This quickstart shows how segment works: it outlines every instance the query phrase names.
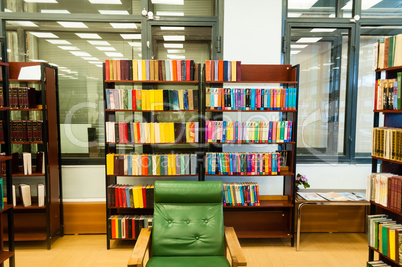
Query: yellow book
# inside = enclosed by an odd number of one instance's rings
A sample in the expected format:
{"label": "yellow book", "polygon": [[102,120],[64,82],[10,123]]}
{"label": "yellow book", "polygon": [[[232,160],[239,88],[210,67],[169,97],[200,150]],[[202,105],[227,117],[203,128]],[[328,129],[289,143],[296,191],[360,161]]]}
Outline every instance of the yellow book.
{"label": "yellow book", "polygon": [[396,257],[395,250],[395,229],[389,228],[388,231],[389,237],[388,235],[389,243],[388,241],[389,247],[388,256],[393,260],[395,261]]}
{"label": "yellow book", "polygon": [[112,219],[115,223],[114,222],[115,228],[111,230],[114,231],[114,235],[117,239],[119,237],[118,232],[118,215],[114,215]]}
{"label": "yellow book", "polygon": [[264,174],[268,174],[269,172],[269,163],[268,154],[266,153],[264,153],[265,167]]}
{"label": "yellow book", "polygon": [[152,99],[153,95],[152,97],[152,93],[151,91],[153,90],[144,90],[142,91],[147,91],[147,98],[145,100],[146,106],[146,110],[151,110],[151,103]]}
{"label": "yellow book", "polygon": [[114,154],[112,153],[110,153],[106,155],[107,172],[107,175],[113,175],[114,173]]}
{"label": "yellow book", "polygon": [[150,106],[150,110],[156,110],[155,107],[155,90],[149,90],[150,97],[149,98]]}
{"label": "yellow book", "polygon": [[166,142],[173,143],[175,142],[174,131],[174,124],[172,121],[171,123],[167,123],[168,127],[167,131],[168,141]]}
{"label": "yellow book", "polygon": [[233,139],[232,138],[231,132],[232,134],[232,128],[231,126],[233,122],[232,121],[228,121],[227,124],[227,139],[230,143]]}
{"label": "yellow book", "polygon": [[236,61],[231,61],[231,68],[232,74],[231,81],[236,81]]}
{"label": "yellow book", "polygon": [[137,191],[137,187],[139,186],[134,186],[132,190],[133,194],[134,204],[134,208],[139,208],[139,201]]}
{"label": "yellow book", "polygon": [[142,186],[138,186],[137,188],[137,192],[139,201],[139,208],[144,208],[143,197]]}
{"label": "yellow book", "polygon": [[186,122],[186,141],[187,143],[191,142],[190,131],[190,122]]}
{"label": "yellow book", "polygon": [[142,80],[146,80],[146,60],[142,60]]}
{"label": "yellow book", "polygon": [[165,127],[165,123],[159,123],[160,137],[160,143],[166,143]]}
{"label": "yellow book", "polygon": [[138,165],[137,163],[138,161],[137,156],[138,158],[138,154],[132,154],[132,175],[139,175],[138,170]]}
{"label": "yellow book", "polygon": [[273,123],[277,123],[277,127],[276,128],[277,132],[276,137],[276,142],[280,142],[280,137],[281,127],[281,123],[280,121],[277,121]]}
{"label": "yellow book", "polygon": [[155,143],[155,123],[149,123],[150,129],[150,143]]}
{"label": "yellow book", "polygon": [[281,104],[281,89],[276,89],[277,91],[276,97],[277,95],[276,103],[276,107],[279,108],[280,108]]}
{"label": "yellow book", "polygon": [[155,90],[155,110],[163,110],[163,90]]}
{"label": "yellow book", "polygon": [[138,80],[138,60],[132,60],[133,78],[134,81]]}
{"label": "yellow book", "polygon": [[168,154],[167,157],[168,155],[168,175],[172,175],[172,169],[173,171],[172,166],[172,154]]}
{"label": "yellow book", "polygon": [[149,99],[148,92],[150,91],[146,90],[141,90],[141,109],[143,110],[147,110],[147,104],[146,104],[148,97]]}
{"label": "yellow book", "polygon": [[184,104],[183,100],[184,96],[184,91],[182,90],[178,90],[179,105],[179,109],[182,110],[184,110]]}
{"label": "yellow book", "polygon": [[[155,156],[156,160],[156,175],[160,175],[160,167],[161,169],[160,160],[160,155],[157,155]],[[148,186],[147,187],[148,189]]]}
{"label": "yellow book", "polygon": [[146,139],[145,143],[149,143],[151,142],[150,133],[150,123],[144,123],[145,125],[145,135]]}

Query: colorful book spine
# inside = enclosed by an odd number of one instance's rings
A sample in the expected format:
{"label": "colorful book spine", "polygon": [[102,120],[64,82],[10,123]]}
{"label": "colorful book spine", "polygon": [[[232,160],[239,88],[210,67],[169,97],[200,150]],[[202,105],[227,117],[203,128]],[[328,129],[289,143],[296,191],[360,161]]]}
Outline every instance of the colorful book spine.
{"label": "colorful book spine", "polygon": [[108,219],[108,239],[137,239],[142,228],[147,228],[152,226],[152,215],[123,215],[111,215]]}
{"label": "colorful book spine", "polygon": [[223,183],[223,200],[224,198],[223,205],[226,206],[260,206],[259,199],[259,193],[258,184],[253,182],[245,182],[243,183]]}
{"label": "colorful book spine", "polygon": [[241,81],[241,62],[239,61],[233,61],[213,60],[207,60],[205,63],[205,69],[206,81]]}

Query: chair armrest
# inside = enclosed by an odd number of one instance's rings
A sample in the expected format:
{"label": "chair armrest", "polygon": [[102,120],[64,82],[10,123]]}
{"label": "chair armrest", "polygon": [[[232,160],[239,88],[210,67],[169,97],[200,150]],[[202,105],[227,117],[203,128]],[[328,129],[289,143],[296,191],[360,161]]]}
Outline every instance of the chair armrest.
{"label": "chair armrest", "polygon": [[131,256],[128,263],[128,267],[141,267],[143,266],[143,262],[145,255],[146,251],[149,247],[151,234],[152,232],[152,228],[150,227],[148,228],[143,228],[140,233],[137,240]]}
{"label": "chair armrest", "polygon": [[246,258],[245,257],[242,250],[233,227],[225,227],[225,240],[234,266],[247,266]]}

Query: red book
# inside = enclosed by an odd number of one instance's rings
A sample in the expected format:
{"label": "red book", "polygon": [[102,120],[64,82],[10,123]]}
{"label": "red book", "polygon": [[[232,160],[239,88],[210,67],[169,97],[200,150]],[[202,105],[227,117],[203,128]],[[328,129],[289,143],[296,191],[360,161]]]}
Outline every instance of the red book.
{"label": "red book", "polygon": [[123,141],[124,143],[128,143],[128,136],[127,123],[123,123]]}
{"label": "red book", "polygon": [[142,175],[148,175],[148,155],[144,154],[142,156],[141,154],[141,159],[142,171]]}
{"label": "red book", "polygon": [[132,238],[135,238],[136,234],[135,236],[135,219],[134,218],[130,218],[131,221],[132,219]]}
{"label": "red book", "polygon": [[191,79],[190,80],[191,70],[191,60],[186,60],[186,81],[190,81]]}
{"label": "red book", "polygon": [[132,90],[132,110],[136,110],[136,90]]}
{"label": "red book", "polygon": [[140,133],[140,123],[135,123],[136,131],[135,141],[136,143],[140,143],[141,138]]}
{"label": "red book", "polygon": [[271,175],[272,173],[272,154],[268,154],[268,175]]}
{"label": "red book", "polygon": [[237,61],[236,64],[236,81],[241,81],[241,61]]}
{"label": "red book", "polygon": [[261,108],[261,89],[258,89],[257,87],[256,92],[256,106],[258,109]]}
{"label": "red book", "polygon": [[281,89],[281,101],[282,103],[281,108],[284,109],[285,109],[286,103],[286,89]]}
{"label": "red book", "polygon": [[211,75],[212,71],[211,66],[211,60],[207,60],[205,64],[205,73],[206,81],[211,81]]}
{"label": "red book", "polygon": [[105,78],[106,80],[110,80],[110,71],[109,60],[105,60]]}
{"label": "red book", "polygon": [[119,123],[119,143],[124,143],[124,139],[123,134],[124,136],[124,131],[123,122],[119,122],[118,125]]}
{"label": "red book", "polygon": [[256,163],[255,158],[255,154],[253,154],[255,153],[251,154],[251,170],[252,174],[256,174],[255,163]]}
{"label": "red book", "polygon": [[143,186],[142,189],[142,195],[144,208],[148,207],[147,206],[146,199],[146,186]]}
{"label": "red book", "polygon": [[127,207],[126,190],[125,191],[126,185],[123,185],[121,189],[121,193],[122,207]]}
{"label": "red book", "polygon": [[116,233],[115,228],[116,230],[116,225],[115,221],[116,221],[112,216],[111,223],[111,227],[112,237],[113,239],[116,238],[116,234],[114,233]]}
{"label": "red book", "polygon": [[280,171],[280,155],[281,154],[277,153],[277,172],[279,175]]}
{"label": "red book", "polygon": [[223,68],[224,62],[223,60],[219,60],[218,63],[218,79],[219,81],[223,81]]}
{"label": "red book", "polygon": [[181,64],[181,60],[176,60],[177,68],[176,66],[177,72],[177,81],[182,81],[182,71]]}
{"label": "red book", "polygon": [[172,60],[172,65],[173,69],[171,70],[173,74],[173,81],[177,81],[177,60]]}
{"label": "red book", "polygon": [[113,189],[115,190],[115,195],[114,193],[115,199],[115,207],[119,207],[119,186],[117,186]]}

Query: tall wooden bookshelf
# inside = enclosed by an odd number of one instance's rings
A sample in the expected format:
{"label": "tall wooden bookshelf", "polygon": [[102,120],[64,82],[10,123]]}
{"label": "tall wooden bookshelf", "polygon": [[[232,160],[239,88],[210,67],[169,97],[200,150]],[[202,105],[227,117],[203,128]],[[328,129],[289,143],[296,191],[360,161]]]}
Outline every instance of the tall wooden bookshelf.
{"label": "tall wooden bookshelf", "polygon": [[[159,122],[159,115],[164,114],[169,116],[173,116],[180,112],[183,114],[195,114],[199,125],[201,125],[200,113],[201,107],[201,80],[186,81],[144,80],[137,80],[107,79],[105,62],[103,67],[104,87],[105,121],[105,154],[113,153],[122,154],[128,154],[133,152],[141,154],[190,153],[197,154],[197,167],[198,173],[201,169],[201,163],[202,151],[199,147],[198,143],[138,143],[120,144],[117,142],[107,142],[106,137],[106,122],[117,122],[119,117],[123,115],[128,116],[132,115],[131,122],[134,118],[139,116],[143,122]],[[141,110],[107,109],[107,102],[106,89],[125,89],[148,90],[152,89],[161,90],[192,89],[197,92],[199,109],[189,110]],[[141,208],[133,208],[111,207],[109,204],[111,200],[106,191],[106,201],[107,249],[110,249],[110,244],[112,240],[123,240],[120,238],[111,238],[111,224],[108,219],[114,215],[153,215],[153,207]],[[106,190],[111,185],[119,184],[120,178],[129,178],[132,185],[143,185],[143,182],[138,182],[139,178],[163,179],[165,180],[177,178],[199,180],[199,173],[192,175],[110,175],[109,176],[106,169]],[[201,77],[201,68],[199,63],[194,63],[199,65],[198,70],[198,77]],[[124,240],[135,240],[135,238],[124,238]],[[161,122],[168,122],[162,118]],[[107,159],[105,159],[105,166],[107,166]],[[153,184],[152,181],[147,184]]]}
{"label": "tall wooden bookshelf", "polygon": [[[40,96],[36,100],[42,102],[35,108],[28,109],[16,108],[11,109],[11,116],[23,120],[32,120],[33,117],[43,121],[42,134],[42,141],[12,141],[12,152],[19,150],[25,152],[29,152],[44,151],[44,164],[45,168],[43,173],[38,173],[33,170],[31,174],[24,174],[23,172],[13,173],[12,180],[18,193],[18,184],[23,183],[21,182],[30,184],[32,193],[34,187],[39,183],[45,184],[45,206],[39,206],[35,196],[32,197],[32,205],[24,207],[18,197],[16,205],[14,208],[14,219],[15,241],[46,241],[48,250],[51,248],[52,241],[56,235],[63,236],[63,217],[61,172],[60,161],[60,141],[58,89],[58,69],[46,63],[26,62],[9,62],[9,77],[10,87],[33,87],[40,92]],[[24,67],[37,67],[40,72],[40,76],[34,78],[24,79],[20,79],[19,74]],[[37,162],[33,156],[33,163]],[[18,165],[21,167],[21,161]]]}
{"label": "tall wooden bookshelf", "polygon": [[[204,81],[203,92],[205,95],[207,87],[216,88],[258,88],[259,85],[265,85],[269,84],[270,88],[278,88],[278,83],[283,88],[296,88],[296,110],[226,110],[206,109],[205,96],[204,94],[203,101],[202,119],[207,117],[212,120],[217,121],[223,120],[223,114],[227,112],[233,113],[252,112],[255,114],[278,112],[280,121],[284,120],[293,121],[291,142],[285,143],[274,143],[270,145],[277,146],[278,151],[288,151],[288,161],[286,165],[289,169],[281,171],[278,175],[265,175],[264,178],[272,180],[272,176],[283,176],[283,195],[268,196],[260,195],[260,206],[224,206],[224,216],[225,226],[231,226],[235,228],[236,233],[239,238],[290,238],[292,247],[294,244],[294,218],[295,196],[296,153],[297,143],[297,115],[299,66],[283,65],[255,65],[241,64],[241,81],[236,82],[216,81],[205,81],[205,66],[204,69]],[[240,144],[236,143],[205,143],[205,131],[200,138],[205,146],[205,152],[222,152],[223,145],[231,146],[248,145],[243,143]],[[218,177],[224,182],[230,182],[231,176],[237,176],[241,178],[246,182],[252,182],[255,176],[247,175],[213,175],[207,174],[203,169],[201,180],[206,180]],[[252,144],[255,145],[268,145],[266,144]],[[205,118],[202,123],[205,126]]]}
{"label": "tall wooden bookshelf", "polygon": [[[402,128],[402,110],[381,110],[373,109],[374,116],[373,127],[385,127]],[[398,161],[372,156],[372,173],[377,173],[381,172],[388,173],[392,173],[396,175],[402,175],[402,161]],[[402,223],[402,213],[389,208],[372,201],[371,200],[370,210],[370,214],[386,214],[390,218],[397,221],[397,223]],[[402,71],[402,66],[396,66],[398,67],[393,67],[376,70],[376,83],[380,78],[391,79],[397,79],[397,73]],[[388,257],[384,255],[374,248],[369,246],[369,261],[374,260],[374,252],[379,253],[379,259],[393,266],[402,266]],[[381,113],[385,119],[383,125],[380,125],[380,117]],[[379,164],[381,164],[381,168],[377,169]]]}

